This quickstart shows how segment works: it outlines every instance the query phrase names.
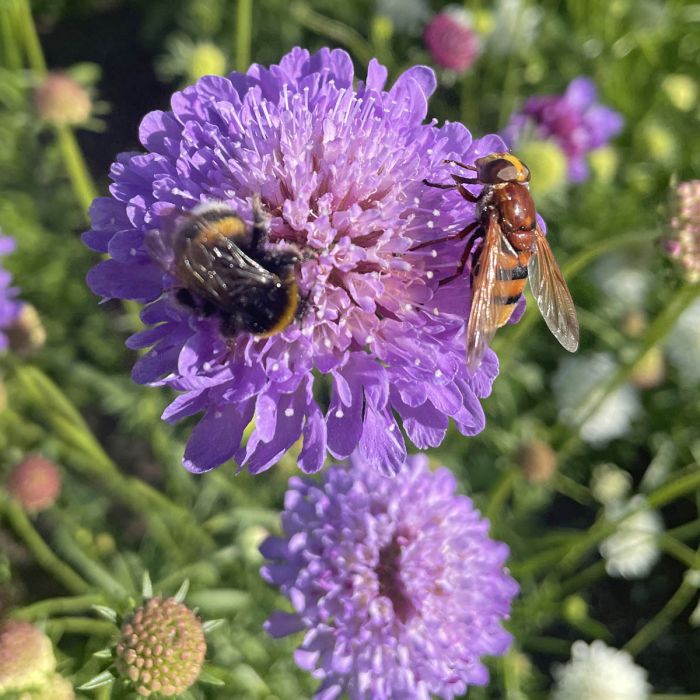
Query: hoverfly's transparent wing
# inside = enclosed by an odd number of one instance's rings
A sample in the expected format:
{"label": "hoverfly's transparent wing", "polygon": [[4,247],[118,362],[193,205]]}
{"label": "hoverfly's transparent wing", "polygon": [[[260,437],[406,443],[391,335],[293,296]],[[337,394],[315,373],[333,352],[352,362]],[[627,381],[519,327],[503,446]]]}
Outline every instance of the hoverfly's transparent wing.
{"label": "hoverfly's transparent wing", "polygon": [[571,352],[577,351],[579,341],[579,328],[574,305],[570,293],[544,234],[537,226],[535,238],[536,250],[529,263],[528,270],[531,289],[541,313],[549,329],[564,348]]}
{"label": "hoverfly's transparent wing", "polygon": [[502,233],[495,216],[491,215],[478,262],[477,274],[473,276],[472,301],[466,337],[467,355],[467,367],[473,374],[479,366],[483,356],[498,327],[500,308],[496,291],[496,283],[498,279],[499,255],[502,251]]}

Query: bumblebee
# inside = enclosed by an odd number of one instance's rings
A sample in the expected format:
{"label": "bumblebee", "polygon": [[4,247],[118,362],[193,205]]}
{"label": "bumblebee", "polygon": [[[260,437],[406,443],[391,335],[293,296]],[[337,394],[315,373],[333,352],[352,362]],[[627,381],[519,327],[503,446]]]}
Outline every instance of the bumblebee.
{"label": "bumblebee", "polygon": [[223,202],[210,202],[202,204],[185,214],[173,234],[174,263],[171,270],[180,285],[175,294],[177,300],[182,304],[199,311],[205,316],[218,316],[222,335],[229,337],[245,332],[264,338],[279,333],[301,314],[302,306],[296,279],[297,266],[301,259],[300,253],[289,245],[282,249],[269,248],[268,243],[268,225],[258,196],[253,201],[253,226],[249,226],[232,208]]}
{"label": "bumblebee", "polygon": [[[517,157],[508,153],[492,153],[476,160],[474,166],[450,160],[445,162],[475,173],[472,177],[452,174],[453,183],[445,184],[422,181],[427,186],[443,189],[456,189],[463,198],[476,205],[476,220],[457,233],[440,239],[422,243],[413,249],[452,239],[467,240],[457,271],[440,283],[445,284],[462,274],[470,257],[472,245],[478,237],[482,239],[471,275],[473,294],[466,339],[468,367],[472,372],[476,370],[497,329],[508,321],[523,293],[528,276],[532,291],[540,311],[549,329],[566,350],[574,352],[579,344],[579,327],[572,298],[545,236],[538,223],[535,205],[529,190],[530,170]],[[482,191],[474,196],[464,185],[482,185]]]}

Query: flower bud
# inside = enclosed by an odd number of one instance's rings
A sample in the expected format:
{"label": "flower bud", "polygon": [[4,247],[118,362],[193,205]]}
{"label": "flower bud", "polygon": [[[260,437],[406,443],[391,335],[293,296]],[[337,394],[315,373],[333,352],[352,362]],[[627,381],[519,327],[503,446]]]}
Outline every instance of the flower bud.
{"label": "flower bud", "polygon": [[54,504],[61,492],[61,478],[57,467],[54,463],[39,455],[30,455],[17,465],[11,472],[7,482],[7,490],[28,512],[39,512],[45,510]]}
{"label": "flower bud", "polygon": [[692,283],[700,281],[700,179],[680,183],[676,188],[674,195],[674,214],[670,222],[672,234],[672,238],[666,242],[666,252],[677,261],[683,269],[687,280]]}
{"label": "flower bud", "polygon": [[42,119],[57,126],[74,125],[81,125],[90,118],[92,110],[92,103],[89,94],[77,81],[67,74],[62,72],[50,72],[35,91],[35,102],[38,114]]}
{"label": "flower bud", "polygon": [[46,338],[46,333],[37,310],[32,304],[23,304],[18,316],[11,325],[5,329],[10,349],[17,355],[21,357],[30,357],[44,345]]}
{"label": "flower bud", "polygon": [[169,696],[182,693],[194,683],[201,672],[206,651],[206,643],[201,623],[195,614],[186,606],[173,598],[153,597],[127,618],[122,626],[120,640],[117,645],[117,671],[132,682],[137,693],[144,698],[154,693]]}
{"label": "flower bud", "polygon": [[45,677],[54,671],[56,663],[51,642],[47,636],[34,626],[27,622],[10,620],[0,626],[0,694],[22,691],[29,688],[40,686]]}
{"label": "flower bud", "polygon": [[533,484],[537,484],[545,482],[553,476],[557,469],[558,465],[557,456],[554,450],[547,444],[537,440],[522,444],[516,458],[517,463],[519,464],[526,479]]}
{"label": "flower bud", "polygon": [[457,72],[464,72],[470,68],[478,56],[480,48],[478,39],[473,29],[470,15],[460,7],[454,6],[446,9],[433,17],[426,27],[424,34],[424,42],[434,61],[442,67]]}

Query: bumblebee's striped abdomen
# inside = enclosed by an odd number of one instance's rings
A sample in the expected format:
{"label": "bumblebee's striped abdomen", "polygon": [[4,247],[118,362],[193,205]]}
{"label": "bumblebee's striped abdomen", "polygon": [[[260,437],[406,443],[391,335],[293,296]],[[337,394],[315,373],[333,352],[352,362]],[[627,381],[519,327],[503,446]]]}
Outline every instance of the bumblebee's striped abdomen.
{"label": "bumblebee's striped abdomen", "polygon": [[517,256],[501,254],[499,262],[498,278],[495,284],[494,294],[500,307],[498,322],[498,328],[507,323],[523,293],[528,279],[528,265],[531,255],[530,251],[519,251]]}

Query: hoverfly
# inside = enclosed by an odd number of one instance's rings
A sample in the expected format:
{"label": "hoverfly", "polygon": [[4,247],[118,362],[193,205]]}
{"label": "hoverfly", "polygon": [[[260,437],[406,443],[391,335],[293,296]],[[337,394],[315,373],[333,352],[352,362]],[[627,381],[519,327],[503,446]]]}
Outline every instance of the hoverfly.
{"label": "hoverfly", "polygon": [[[454,184],[440,184],[422,180],[426,185],[443,189],[455,189],[467,200],[476,204],[477,218],[460,232],[439,240],[469,239],[455,274],[441,281],[445,284],[462,274],[469,258],[473,242],[479,237],[483,238],[472,273],[472,303],[466,337],[467,365],[471,373],[476,370],[497,329],[508,321],[523,293],[528,276],[533,294],[547,326],[564,348],[573,353],[578,348],[579,328],[572,298],[545,236],[537,222],[536,209],[529,190],[530,170],[519,159],[509,153],[492,153],[476,160],[474,166],[450,160],[446,162],[476,173],[472,178],[451,174]],[[484,185],[479,195],[472,195],[464,185]],[[415,249],[439,242],[434,240],[419,244]]]}
{"label": "hoverfly", "polygon": [[254,224],[251,228],[227,203],[216,201],[203,203],[183,215],[180,223],[174,230],[172,241],[174,260],[171,271],[178,283],[175,296],[180,303],[196,310],[206,316],[218,316],[223,336],[231,337],[243,331],[262,337],[269,337],[284,330],[301,312],[302,305],[296,279],[296,268],[301,259],[299,252],[289,246],[283,249],[270,248],[267,243],[268,235],[267,222],[258,196],[253,201]]}

